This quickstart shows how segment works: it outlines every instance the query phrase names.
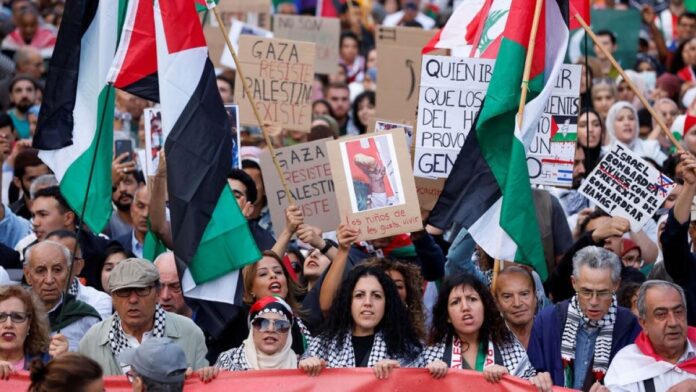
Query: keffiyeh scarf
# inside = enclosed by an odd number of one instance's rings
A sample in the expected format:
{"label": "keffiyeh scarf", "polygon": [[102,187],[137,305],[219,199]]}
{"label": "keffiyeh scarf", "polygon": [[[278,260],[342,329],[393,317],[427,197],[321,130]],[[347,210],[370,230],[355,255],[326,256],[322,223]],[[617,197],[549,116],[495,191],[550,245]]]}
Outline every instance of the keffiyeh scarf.
{"label": "keffiyeh scarf", "polygon": [[593,364],[592,370],[597,381],[601,381],[606,373],[609,365],[609,361],[612,345],[613,328],[616,320],[617,310],[617,299],[615,295],[612,296],[612,302],[608,311],[603,318],[597,321],[591,320],[583,314],[578,304],[577,295],[574,295],[571,300],[568,308],[567,317],[562,335],[561,348],[561,355],[563,362],[565,378],[565,387],[572,387],[573,382],[572,371],[575,358],[576,342],[577,332],[581,325],[590,328],[599,328],[599,332],[595,342]]}
{"label": "keffiyeh scarf", "polygon": [[[340,345],[337,338],[327,339],[327,336],[323,334],[311,339],[308,349],[303,356],[303,358],[314,357],[318,357],[326,360],[329,368],[337,368],[356,367],[355,358],[352,342],[352,334],[349,329]],[[367,367],[372,367],[380,360],[388,358],[386,344],[383,338],[382,331],[375,332],[373,347],[370,352]]]}
{"label": "keffiyeh scarf", "polygon": [[[111,328],[109,332],[109,341],[112,353],[117,359],[121,352],[130,346],[121,325],[121,321],[118,313],[114,313]],[[153,332],[153,337],[164,337],[166,324],[166,313],[157,303],[155,310]]]}

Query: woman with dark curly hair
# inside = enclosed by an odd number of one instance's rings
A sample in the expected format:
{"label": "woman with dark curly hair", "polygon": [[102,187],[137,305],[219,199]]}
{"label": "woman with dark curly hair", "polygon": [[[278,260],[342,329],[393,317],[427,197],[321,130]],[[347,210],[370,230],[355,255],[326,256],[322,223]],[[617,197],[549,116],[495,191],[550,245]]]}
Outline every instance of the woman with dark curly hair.
{"label": "woman with dark curly hair", "polygon": [[10,375],[20,370],[28,370],[30,362],[36,358],[46,363],[51,358],[59,355],[68,351],[68,341],[62,334],[56,334],[53,338],[49,337],[49,326],[47,316],[39,300],[20,286],[0,286],[0,335],[2,335],[2,344],[0,344],[0,378],[7,379]]}
{"label": "woman with dark curly hair", "polygon": [[499,382],[505,373],[528,379],[536,374],[530,363],[525,350],[508,329],[496,305],[493,297],[483,283],[473,275],[461,274],[448,277],[442,284],[436,304],[433,311],[433,320],[428,347],[422,353],[419,362],[420,367],[426,367],[435,378],[440,378],[445,376],[449,368],[457,368],[481,371],[488,382]]}
{"label": "woman with dark curly hair", "polygon": [[298,366],[312,376],[318,375],[322,368],[372,367],[377,378],[386,379],[393,368],[408,365],[416,360],[421,349],[421,345],[403,301],[399,300],[397,289],[392,280],[379,268],[360,265],[352,270],[341,286],[333,302],[321,334],[311,340],[309,347]]}
{"label": "woman with dark curly hair", "polygon": [[363,264],[367,266],[374,266],[382,269],[393,281],[397,289],[399,296],[406,306],[409,312],[412,324],[420,340],[426,341],[425,322],[425,317],[423,301],[423,279],[420,272],[420,268],[413,264],[397,260],[376,257],[365,260]]}

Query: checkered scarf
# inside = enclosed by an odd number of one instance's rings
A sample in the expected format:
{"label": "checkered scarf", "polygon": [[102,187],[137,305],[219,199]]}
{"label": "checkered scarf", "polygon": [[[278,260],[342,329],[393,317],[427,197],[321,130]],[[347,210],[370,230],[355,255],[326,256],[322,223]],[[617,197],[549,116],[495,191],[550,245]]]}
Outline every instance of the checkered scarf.
{"label": "checkered scarf", "polygon": [[[118,313],[114,313],[111,328],[109,332],[109,341],[112,353],[117,359],[121,352],[130,346],[121,325],[121,321]],[[161,308],[159,304],[156,304],[154,317],[153,336],[156,337],[164,337],[166,324],[166,312]]]}
{"label": "checkered scarf", "polygon": [[78,294],[79,288],[79,282],[77,277],[75,277],[72,281],[68,289],[68,294],[75,296],[79,295]]}
{"label": "checkered scarf", "polygon": [[[329,368],[339,368],[356,367],[355,359],[355,355],[352,344],[352,334],[349,329],[344,337],[340,345],[337,338],[331,338],[323,334],[311,339],[308,349],[303,356],[303,358],[314,357],[318,357],[326,360]],[[370,352],[367,367],[372,367],[380,360],[389,358],[387,353],[387,349],[381,330],[375,333],[373,346]]]}
{"label": "checkered scarf", "polygon": [[576,339],[578,328],[582,325],[591,328],[600,328],[596,341],[593,362],[593,370],[596,380],[602,380],[608,368],[612,344],[613,328],[616,320],[617,308],[617,299],[615,295],[612,296],[612,302],[608,311],[601,320],[595,321],[590,319],[584,315],[579,306],[576,294],[571,300],[568,308],[567,317],[562,335],[561,348],[561,355],[563,362],[564,368],[572,368],[572,363],[575,359]]}

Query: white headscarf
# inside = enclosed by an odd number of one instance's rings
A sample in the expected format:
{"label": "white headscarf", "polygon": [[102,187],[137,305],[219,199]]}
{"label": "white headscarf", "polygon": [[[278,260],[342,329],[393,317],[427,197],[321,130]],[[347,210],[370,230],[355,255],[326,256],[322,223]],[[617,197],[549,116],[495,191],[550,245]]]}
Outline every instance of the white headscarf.
{"label": "white headscarf", "polygon": [[630,109],[634,116],[635,120],[635,124],[634,135],[633,139],[629,143],[625,143],[629,148],[633,150],[635,142],[639,135],[638,116],[636,109],[628,102],[623,101],[619,101],[612,105],[608,112],[606,120],[606,128],[609,139],[609,144],[612,144],[619,139],[617,139],[615,133],[615,128],[614,124],[619,113],[623,109]]}
{"label": "white headscarf", "polygon": [[[270,355],[264,353],[256,349],[253,338],[254,328],[250,327],[247,339],[243,342],[245,355],[247,361],[251,369],[257,370],[272,369],[297,369],[298,365],[297,356],[292,349],[292,331],[288,332],[287,340],[280,352]],[[283,319],[288,320],[285,317]]]}

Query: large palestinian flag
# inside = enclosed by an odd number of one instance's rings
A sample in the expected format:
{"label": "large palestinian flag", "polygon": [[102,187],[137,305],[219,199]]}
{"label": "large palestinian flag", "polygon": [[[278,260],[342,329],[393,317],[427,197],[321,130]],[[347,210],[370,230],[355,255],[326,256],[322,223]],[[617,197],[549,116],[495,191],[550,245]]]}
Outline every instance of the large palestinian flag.
{"label": "large palestinian flag", "polygon": [[568,40],[567,6],[559,7],[555,0],[544,0],[533,56],[528,97],[521,126],[516,126],[516,117],[521,93],[520,89],[535,6],[533,0],[512,0],[509,13],[489,88],[475,126],[475,131],[469,134],[430,218],[430,225],[441,228],[449,228],[452,224],[465,227],[476,242],[492,257],[503,260],[512,260],[533,266],[545,280],[547,272],[526,163],[525,141],[531,137],[551,92],[552,84],[563,61]]}
{"label": "large palestinian flag", "polygon": [[80,216],[84,210],[84,222],[95,232],[101,232],[108,222],[112,211],[111,196],[111,169],[113,144],[114,89],[107,85],[107,73],[114,58],[127,0],[73,0],[67,2],[50,65],[45,92],[33,145],[40,150],[40,158],[53,170],[60,184],[61,191],[71,208]]}

